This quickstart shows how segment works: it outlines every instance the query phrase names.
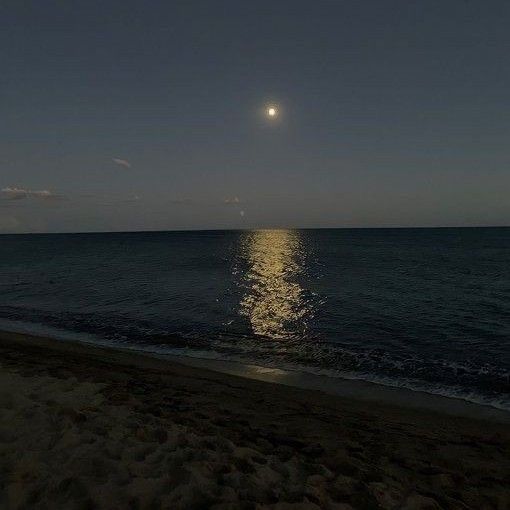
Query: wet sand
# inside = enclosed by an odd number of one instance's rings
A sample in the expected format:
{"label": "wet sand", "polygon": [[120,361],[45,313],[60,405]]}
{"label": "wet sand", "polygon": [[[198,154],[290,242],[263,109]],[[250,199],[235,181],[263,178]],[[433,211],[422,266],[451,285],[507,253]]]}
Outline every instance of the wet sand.
{"label": "wet sand", "polygon": [[508,424],[413,409],[243,378],[128,352],[20,334],[0,333],[0,508],[175,509],[183,508],[368,509],[510,509],[510,434]]}

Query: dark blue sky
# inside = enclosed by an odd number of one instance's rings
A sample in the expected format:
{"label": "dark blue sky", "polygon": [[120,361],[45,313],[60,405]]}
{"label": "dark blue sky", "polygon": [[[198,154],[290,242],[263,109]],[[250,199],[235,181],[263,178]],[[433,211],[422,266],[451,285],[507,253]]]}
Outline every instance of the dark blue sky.
{"label": "dark blue sky", "polygon": [[[510,3],[505,1],[444,0],[410,1],[146,1],[5,1],[0,7],[0,231],[57,231],[273,227],[487,225],[510,225]],[[281,107],[276,123],[260,114],[269,102]]]}

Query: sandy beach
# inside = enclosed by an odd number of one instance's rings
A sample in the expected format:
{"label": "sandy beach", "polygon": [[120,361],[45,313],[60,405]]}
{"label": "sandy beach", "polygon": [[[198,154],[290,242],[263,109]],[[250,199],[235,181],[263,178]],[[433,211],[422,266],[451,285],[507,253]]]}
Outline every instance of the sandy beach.
{"label": "sandy beach", "polygon": [[257,381],[127,352],[13,333],[0,333],[0,508],[133,509],[254,509],[263,508],[286,509],[501,509],[510,509],[510,432],[504,423],[471,419],[330,395],[322,392]]}

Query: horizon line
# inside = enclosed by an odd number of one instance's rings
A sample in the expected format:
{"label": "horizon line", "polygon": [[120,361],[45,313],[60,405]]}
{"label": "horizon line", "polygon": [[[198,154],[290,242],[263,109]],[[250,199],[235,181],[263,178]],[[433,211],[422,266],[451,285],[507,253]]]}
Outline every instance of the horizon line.
{"label": "horizon line", "polygon": [[199,228],[177,229],[158,229],[136,230],[100,230],[66,231],[24,232],[0,232],[0,236],[11,235],[70,235],[93,234],[131,234],[154,233],[163,233],[210,232],[237,231],[252,231],[275,230],[396,230],[455,229],[510,228],[510,225],[440,225],[436,226],[368,226],[346,227],[265,227],[243,228]]}

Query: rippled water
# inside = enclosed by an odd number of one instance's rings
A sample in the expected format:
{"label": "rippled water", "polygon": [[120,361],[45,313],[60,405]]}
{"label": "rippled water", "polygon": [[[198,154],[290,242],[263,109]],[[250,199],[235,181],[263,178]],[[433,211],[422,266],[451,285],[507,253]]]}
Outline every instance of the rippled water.
{"label": "rippled water", "polygon": [[0,236],[0,320],[45,325],[94,335],[120,345],[128,344],[153,351],[233,359],[371,381],[456,396],[510,410],[510,228],[483,228],[475,229],[285,230]]}
{"label": "rippled water", "polygon": [[237,274],[241,276],[240,283],[244,290],[240,303],[239,313],[248,318],[252,333],[276,339],[290,339],[294,337],[303,337],[313,310],[308,301],[303,287],[295,280],[304,270],[304,251],[299,233],[295,231],[267,230],[263,231],[251,232],[242,239],[240,252],[241,260],[248,262],[248,268],[238,270]]}

